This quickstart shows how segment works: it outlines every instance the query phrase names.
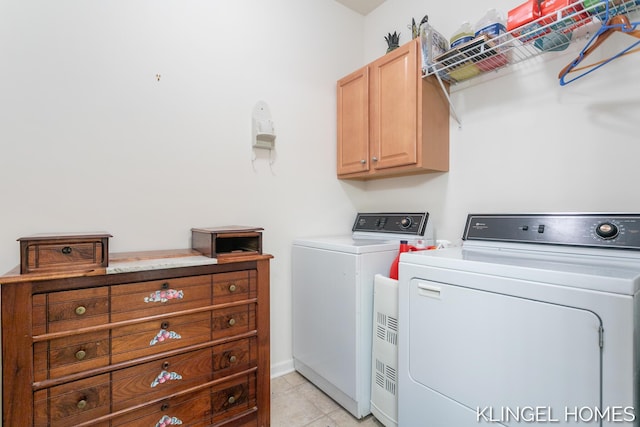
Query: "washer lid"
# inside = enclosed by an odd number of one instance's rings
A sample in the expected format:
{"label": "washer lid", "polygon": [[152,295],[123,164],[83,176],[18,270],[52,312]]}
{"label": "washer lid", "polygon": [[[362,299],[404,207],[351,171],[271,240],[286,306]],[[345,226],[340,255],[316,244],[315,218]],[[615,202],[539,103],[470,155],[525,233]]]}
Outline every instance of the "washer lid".
{"label": "washer lid", "polygon": [[303,238],[294,240],[293,244],[296,246],[301,246],[332,251],[357,254],[387,251],[399,251],[399,240],[369,239],[359,239],[352,236],[328,236],[326,237]]}
{"label": "washer lid", "polygon": [[[640,264],[637,259],[614,255],[627,255],[626,251],[599,250],[585,251],[581,254],[526,250],[500,247],[492,248],[470,248],[457,247],[430,251],[423,251],[403,253],[400,258],[400,265],[418,265],[453,270],[457,273],[464,272],[530,281],[540,283],[628,295],[633,295],[640,290]],[[604,252],[610,256],[603,256]]]}

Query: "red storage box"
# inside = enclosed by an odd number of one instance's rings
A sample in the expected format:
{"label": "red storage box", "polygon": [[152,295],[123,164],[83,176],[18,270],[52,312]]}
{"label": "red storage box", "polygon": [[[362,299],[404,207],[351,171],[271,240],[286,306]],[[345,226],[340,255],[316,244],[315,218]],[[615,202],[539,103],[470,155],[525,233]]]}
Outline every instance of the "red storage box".
{"label": "red storage box", "polygon": [[558,22],[550,28],[557,30],[560,29],[565,33],[569,32],[578,27],[587,23],[589,18],[589,14],[585,12],[581,0],[544,0],[541,11],[544,18],[540,21],[540,25],[547,25],[552,24],[557,21]]}
{"label": "red storage box", "polygon": [[512,33],[513,36],[523,41],[531,40],[548,32],[548,28],[547,30],[534,31],[541,26],[536,22],[532,22],[541,17],[541,5],[542,1],[534,0],[529,0],[524,3],[509,11],[507,17],[507,31]]}

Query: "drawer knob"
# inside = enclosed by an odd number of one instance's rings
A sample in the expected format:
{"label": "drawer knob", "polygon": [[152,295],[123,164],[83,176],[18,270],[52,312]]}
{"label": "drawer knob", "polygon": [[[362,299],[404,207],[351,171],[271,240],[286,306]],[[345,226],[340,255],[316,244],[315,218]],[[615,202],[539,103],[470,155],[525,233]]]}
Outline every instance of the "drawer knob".
{"label": "drawer knob", "polygon": [[80,361],[84,359],[85,359],[86,355],[86,351],[82,350],[80,350],[75,353],[75,358]]}
{"label": "drawer knob", "polygon": [[231,404],[235,403],[236,400],[234,396],[230,396],[228,399],[228,403]]}
{"label": "drawer knob", "polygon": [[230,284],[229,289],[230,292],[235,292],[237,289],[237,287],[235,283],[231,283],[233,284]]}
{"label": "drawer knob", "polygon": [[77,402],[77,408],[82,410],[82,409],[86,408],[87,404],[87,400],[85,399],[83,399]]}
{"label": "drawer knob", "polygon": [[169,403],[163,403],[161,406],[161,411],[167,411],[170,407]]}
{"label": "drawer knob", "polygon": [[229,326],[232,326],[236,324],[236,320],[234,318],[230,318],[228,322]]}
{"label": "drawer knob", "polygon": [[167,321],[163,321],[161,324],[161,329],[165,329],[165,330],[169,328],[169,322]]}
{"label": "drawer knob", "polygon": [[73,249],[69,246],[66,246],[61,249],[61,252],[66,255],[71,254],[72,250]]}
{"label": "drawer knob", "polygon": [[75,310],[75,313],[80,316],[80,315],[84,315],[86,312],[86,307],[82,306],[78,306]]}
{"label": "drawer knob", "polygon": [[165,290],[169,289],[170,285],[168,282],[164,282],[161,286],[161,289]]}
{"label": "drawer knob", "polygon": [[168,361],[164,361],[162,365],[162,369],[165,370],[169,368],[170,364]]}
{"label": "drawer knob", "polygon": [[236,363],[237,359],[238,358],[234,355],[231,355],[229,358],[229,362],[233,364],[234,363]]}

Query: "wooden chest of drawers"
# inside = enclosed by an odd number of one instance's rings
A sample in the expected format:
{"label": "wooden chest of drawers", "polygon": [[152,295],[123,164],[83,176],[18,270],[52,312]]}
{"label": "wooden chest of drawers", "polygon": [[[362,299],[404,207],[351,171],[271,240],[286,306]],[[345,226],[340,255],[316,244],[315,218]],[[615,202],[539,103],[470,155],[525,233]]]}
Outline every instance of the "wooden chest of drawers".
{"label": "wooden chest of drawers", "polygon": [[[180,257],[163,251],[162,256],[175,257],[177,266],[146,269],[113,273],[107,270],[89,273],[11,274],[0,277],[2,308],[3,426],[109,426],[150,427],[176,425],[203,426],[268,426],[270,421],[269,320],[269,254],[209,264],[180,266]],[[134,260],[140,254],[127,254]]]}

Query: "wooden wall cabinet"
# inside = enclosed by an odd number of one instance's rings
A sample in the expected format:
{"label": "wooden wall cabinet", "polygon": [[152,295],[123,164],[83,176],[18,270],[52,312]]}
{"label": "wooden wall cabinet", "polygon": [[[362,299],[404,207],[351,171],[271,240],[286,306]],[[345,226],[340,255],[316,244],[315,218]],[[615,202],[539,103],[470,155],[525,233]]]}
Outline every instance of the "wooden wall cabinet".
{"label": "wooden wall cabinet", "polygon": [[[10,273],[0,278],[2,321],[3,426],[120,426],[137,427],[165,425],[262,427],[270,425],[269,286],[269,255],[246,256],[222,261],[203,257],[193,251],[161,251],[156,253],[129,253],[110,264],[116,268],[140,261],[144,267],[110,272],[108,268],[86,271],[22,274]],[[200,263],[180,264],[180,259],[207,258]],[[151,268],[156,259],[161,267]]]}
{"label": "wooden wall cabinet", "polygon": [[342,179],[367,179],[398,175],[449,171],[449,104],[435,77],[422,79],[420,40],[415,39],[338,81],[337,88],[337,176]]}

